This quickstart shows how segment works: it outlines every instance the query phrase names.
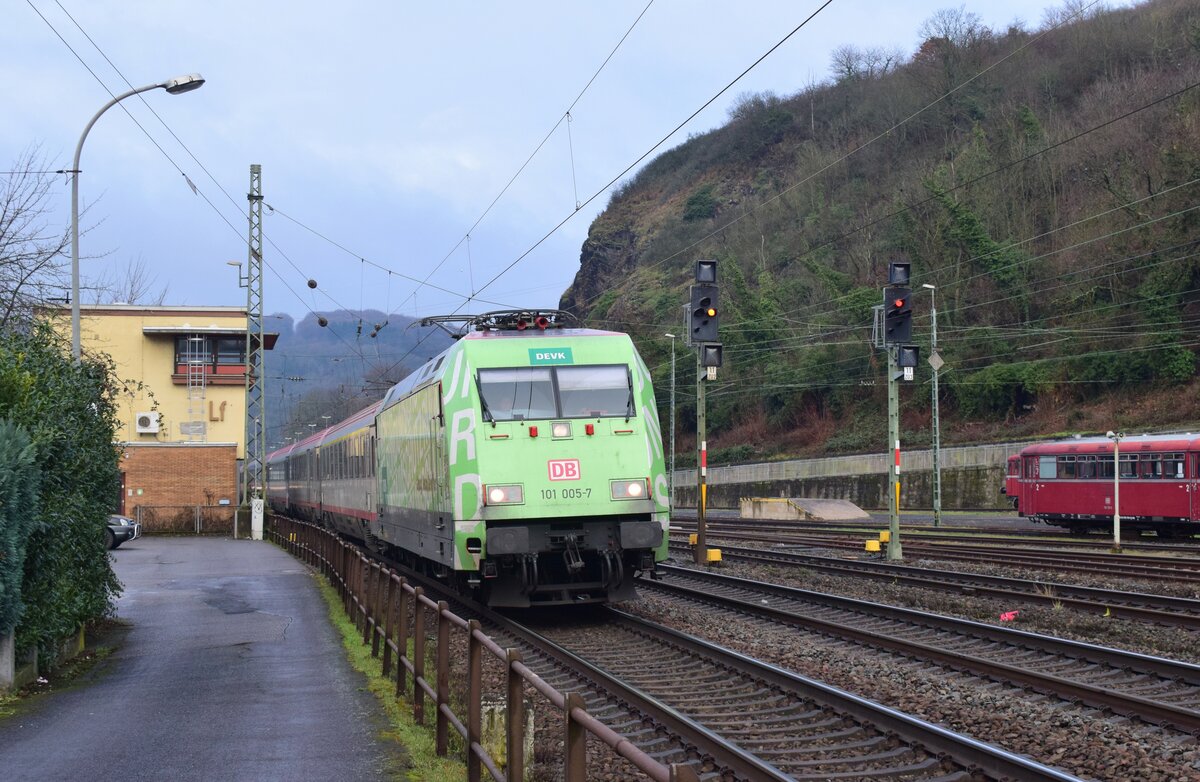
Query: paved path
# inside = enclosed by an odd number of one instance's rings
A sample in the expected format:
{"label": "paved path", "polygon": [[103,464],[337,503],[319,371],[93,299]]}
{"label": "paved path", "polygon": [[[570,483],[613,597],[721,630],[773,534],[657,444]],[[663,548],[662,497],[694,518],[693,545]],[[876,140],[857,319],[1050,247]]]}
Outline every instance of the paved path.
{"label": "paved path", "polygon": [[34,699],[31,707],[0,723],[0,779],[10,782],[21,780],[383,780],[402,755],[401,747],[379,735],[384,726],[378,704],[348,664],[313,579],[303,565],[270,543],[222,539],[148,537],[128,543],[112,553],[126,591],[118,603],[118,616],[128,626],[116,652],[74,687]]}

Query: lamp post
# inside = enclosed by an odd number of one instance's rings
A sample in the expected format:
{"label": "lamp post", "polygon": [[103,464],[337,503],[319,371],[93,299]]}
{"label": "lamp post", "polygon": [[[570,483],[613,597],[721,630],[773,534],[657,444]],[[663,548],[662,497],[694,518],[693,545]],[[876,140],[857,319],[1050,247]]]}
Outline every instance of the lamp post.
{"label": "lamp post", "polygon": [[940,438],[939,402],[938,383],[939,368],[942,364],[940,357],[937,353],[936,286],[929,284],[923,284],[923,288],[930,290],[931,296],[931,353],[929,361],[933,370],[932,375],[932,458],[934,478],[933,499],[933,512],[934,526],[940,526],[941,516]]}
{"label": "lamp post", "polygon": [[322,415],[321,418],[323,419],[324,423],[324,428],[328,428],[329,424],[328,423],[332,416],[330,415]]}
{"label": "lamp post", "polygon": [[96,113],[85,127],[77,145],[71,171],[73,175],[71,204],[72,272],[71,304],[72,312],[72,352],[74,363],[78,365],[81,359],[79,288],[79,254],[78,207],[80,164],[81,151],[88,132],[104,112],[120,101],[133,95],[161,87],[171,94],[179,94],[199,88],[206,81],[198,74],[189,74],[158,83],[132,89],[115,97],[107,103]]}
{"label": "lamp post", "polygon": [[670,407],[670,466],[669,489],[669,511],[673,512],[674,494],[675,452],[675,431],[676,427],[675,410],[675,370],[676,366],[675,359],[675,343],[676,335],[668,333],[662,335],[671,339],[671,384]]}
{"label": "lamp post", "polygon": [[1119,457],[1119,444],[1125,435],[1119,431],[1115,433],[1110,430],[1105,435],[1114,442],[1113,470],[1114,474],[1113,519],[1113,544],[1111,549],[1112,553],[1121,553],[1120,534],[1119,489],[1120,466]]}

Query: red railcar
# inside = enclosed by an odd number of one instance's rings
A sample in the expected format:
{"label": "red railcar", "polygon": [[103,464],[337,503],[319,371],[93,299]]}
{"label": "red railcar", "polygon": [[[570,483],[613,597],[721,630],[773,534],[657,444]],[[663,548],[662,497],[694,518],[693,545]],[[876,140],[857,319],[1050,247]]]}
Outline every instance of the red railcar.
{"label": "red railcar", "polygon": [[1122,531],[1156,531],[1160,537],[1190,536],[1200,529],[1200,435],[1133,435],[1120,441],[1118,477],[1114,477],[1114,443],[1107,437],[1078,438],[1029,446],[1010,459],[1005,491],[1021,516],[1081,533],[1112,528],[1115,489],[1119,490],[1119,509]]}

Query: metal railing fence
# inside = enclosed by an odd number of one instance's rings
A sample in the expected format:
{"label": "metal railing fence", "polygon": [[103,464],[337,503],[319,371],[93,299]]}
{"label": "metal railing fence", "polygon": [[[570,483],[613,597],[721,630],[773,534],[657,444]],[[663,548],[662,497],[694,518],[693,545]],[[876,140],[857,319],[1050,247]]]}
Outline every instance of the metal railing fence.
{"label": "metal railing fence", "polygon": [[137,505],[134,510],[133,518],[141,524],[143,534],[232,534],[234,530],[234,519],[237,508],[231,505]]}
{"label": "metal railing fence", "polygon": [[[383,676],[395,679],[395,698],[411,696],[413,719],[424,726],[428,698],[434,707],[437,755],[448,756],[450,727],[463,739],[468,782],[481,782],[484,767],[496,782],[525,780],[525,709],[524,688],[527,684],[564,715],[563,778],[568,782],[586,781],[586,744],[589,733],[656,782],[699,782],[695,770],[688,764],[663,765],[586,711],[583,696],[577,692],[559,692],[523,663],[519,649],[503,648],[481,630],[478,620],[466,620],[451,612],[446,601],[434,601],[396,572],[368,559],[359,551],[327,531],[307,523],[271,516],[267,535],[294,556],[320,571],[338,592],[345,610],[362,634],[363,645],[370,644],[373,658],[380,658]],[[482,666],[485,651],[502,663],[506,671],[505,715],[507,767],[502,770],[482,742],[483,687]],[[451,667],[450,642],[452,630],[466,634],[467,672],[466,722],[453,711],[449,689]],[[434,677],[431,681],[425,669],[430,613],[435,626]]]}

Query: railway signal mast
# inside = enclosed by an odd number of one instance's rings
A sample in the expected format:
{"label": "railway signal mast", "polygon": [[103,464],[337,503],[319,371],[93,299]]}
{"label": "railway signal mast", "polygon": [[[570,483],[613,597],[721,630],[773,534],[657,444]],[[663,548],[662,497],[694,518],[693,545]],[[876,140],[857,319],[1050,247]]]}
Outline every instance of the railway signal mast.
{"label": "railway signal mast", "polygon": [[889,265],[888,284],[883,290],[883,327],[876,341],[876,346],[886,351],[888,359],[888,416],[889,446],[893,451],[893,458],[889,468],[889,536],[887,554],[887,560],[902,560],[902,551],[899,534],[900,491],[899,380],[912,381],[919,358],[919,347],[906,344],[912,338],[912,318],[910,278],[910,263],[892,261]]}
{"label": "railway signal mast", "polygon": [[717,283],[717,260],[696,260],[695,281],[690,293],[689,322],[689,343],[697,348],[697,529],[694,560],[698,564],[706,564],[708,560],[706,541],[706,523],[707,487],[706,482],[707,460],[705,396],[705,380],[715,380],[717,371],[722,364],[722,346],[719,340],[719,289]]}

